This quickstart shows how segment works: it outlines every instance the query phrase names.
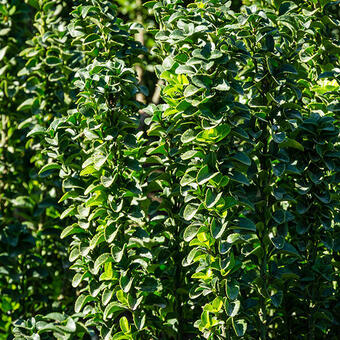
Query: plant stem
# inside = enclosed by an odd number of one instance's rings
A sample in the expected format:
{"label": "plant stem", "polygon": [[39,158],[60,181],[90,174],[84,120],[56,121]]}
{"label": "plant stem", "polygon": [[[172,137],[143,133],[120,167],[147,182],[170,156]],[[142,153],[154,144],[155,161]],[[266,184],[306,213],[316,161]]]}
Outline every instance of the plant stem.
{"label": "plant stem", "polygon": [[[143,24],[142,7],[142,0],[136,0],[137,13],[136,20],[138,23]],[[139,65],[137,63],[136,68],[137,76],[139,84],[143,84],[143,68]],[[140,44],[144,45],[144,34],[142,28],[136,35],[135,37],[136,41],[142,43]],[[146,104],[146,99],[143,93],[137,93],[136,98],[137,101]],[[139,58],[142,59],[144,55],[139,55]]]}

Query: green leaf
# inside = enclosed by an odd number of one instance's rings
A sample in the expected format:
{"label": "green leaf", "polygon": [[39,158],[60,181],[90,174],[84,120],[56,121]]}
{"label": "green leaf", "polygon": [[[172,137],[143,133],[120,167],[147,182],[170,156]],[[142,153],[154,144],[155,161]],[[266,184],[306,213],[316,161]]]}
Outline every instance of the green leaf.
{"label": "green leaf", "polygon": [[40,5],[38,0],[27,0],[28,4],[32,6],[33,7],[38,10],[40,9]]}
{"label": "green leaf", "polygon": [[192,85],[188,85],[185,89],[184,91],[184,95],[185,97],[189,97],[195,95],[196,93],[201,91],[201,89],[196,87]]}
{"label": "green leaf", "polygon": [[281,16],[291,11],[297,7],[297,5],[290,1],[286,1],[288,2],[282,2],[279,8],[279,16]]}
{"label": "green leaf", "polygon": [[282,65],[278,71],[280,73],[287,73],[298,74],[298,73],[294,66],[293,65],[285,64],[283,65]]}
{"label": "green leaf", "polygon": [[3,59],[6,54],[6,52],[9,47],[10,46],[6,46],[1,49],[0,50],[0,61]]}
{"label": "green leaf", "polygon": [[62,64],[62,60],[54,56],[50,56],[45,59],[45,63],[49,66],[54,67]]}
{"label": "green leaf", "polygon": [[86,233],[86,231],[85,230],[81,228],[76,225],[72,225],[67,227],[62,231],[62,232],[60,236],[61,240],[62,239],[70,235],[82,233]]}
{"label": "green leaf", "polygon": [[84,176],[91,175],[95,173],[97,173],[98,170],[92,165],[90,165],[86,167],[79,173],[79,176]]}
{"label": "green leaf", "polygon": [[45,134],[45,128],[39,125],[37,126],[35,126],[32,130],[31,129],[28,133],[26,137],[31,137],[39,135],[41,135]]}
{"label": "green leaf", "polygon": [[234,171],[230,177],[230,179],[239,183],[249,186],[250,184],[249,180],[248,179],[245,175],[240,172],[236,171]]}
{"label": "green leaf", "polygon": [[45,318],[49,320],[53,320],[61,322],[65,320],[65,315],[61,313],[57,312],[53,312],[51,313],[47,313],[49,314],[45,315]]}
{"label": "green leaf", "polygon": [[226,228],[226,224],[222,224],[221,222],[217,221],[216,220],[214,217],[210,226],[210,230],[211,234],[214,239],[218,239],[221,238]]}
{"label": "green leaf", "polygon": [[32,105],[33,106],[35,99],[36,98],[29,98],[27,99],[18,106],[17,109],[18,111],[22,111],[31,109]]}
{"label": "green leaf", "polygon": [[101,40],[101,38],[98,34],[94,33],[93,33],[89,35],[85,38],[85,39],[83,44],[86,45],[94,43],[100,40]]}
{"label": "green leaf", "polygon": [[189,221],[194,217],[198,210],[198,206],[191,203],[190,203],[186,205],[183,214],[183,216],[185,220]]}
{"label": "green leaf", "polygon": [[94,269],[93,269],[95,273],[98,273],[101,266],[105,263],[112,259],[111,254],[109,253],[103,253],[105,254],[101,254],[95,261],[94,265]]}
{"label": "green leaf", "polygon": [[280,132],[280,133],[273,134],[273,139],[275,143],[282,143],[286,138],[286,134],[284,132]]}
{"label": "green leaf", "polygon": [[115,246],[111,248],[111,254],[114,261],[118,263],[122,260],[124,254],[125,248],[125,244],[122,249],[117,246]]}
{"label": "green leaf", "polygon": [[195,177],[194,177],[189,174],[183,174],[185,175],[181,178],[180,183],[181,186],[185,186],[195,181]]}
{"label": "green leaf", "polygon": [[283,293],[282,291],[278,291],[278,292],[270,297],[271,300],[274,306],[277,308],[281,305],[283,298]]}
{"label": "green leaf", "polygon": [[245,165],[249,166],[251,165],[251,161],[247,154],[244,152],[239,152],[231,156],[231,158],[240,162]]}
{"label": "green leaf", "polygon": [[163,61],[162,66],[164,69],[165,70],[170,70],[175,63],[175,60],[170,56],[166,57]]}
{"label": "green leaf", "polygon": [[75,303],[75,312],[78,313],[81,311],[86,304],[94,300],[93,296],[82,294],[77,299]]}
{"label": "green leaf", "polygon": [[74,287],[74,288],[78,286],[81,282],[83,277],[83,274],[81,273],[76,273],[73,278],[72,281],[72,287]]}
{"label": "green leaf", "polygon": [[108,304],[105,309],[103,315],[104,320],[108,320],[107,319],[112,316],[112,314],[119,312],[118,314],[119,314],[125,310],[126,308],[121,304],[117,302],[112,302]]}
{"label": "green leaf", "polygon": [[189,225],[185,230],[183,234],[183,237],[186,242],[190,242],[197,234],[200,227],[196,225]]}
{"label": "green leaf", "polygon": [[289,147],[292,148],[297,149],[301,151],[304,151],[304,146],[295,140],[288,138],[285,141],[280,144],[280,147],[285,148]]}
{"label": "green leaf", "polygon": [[196,73],[196,71],[194,67],[185,65],[180,65],[176,68],[175,73],[178,74],[192,74]]}
{"label": "green leaf", "polygon": [[280,251],[294,256],[300,257],[300,255],[296,248],[294,246],[287,242],[286,241],[283,247]]}
{"label": "green leaf", "polygon": [[240,289],[239,284],[234,281],[229,281],[228,279],[226,286],[226,291],[227,295],[230,300],[234,300],[238,297]]}
{"label": "green leaf", "polygon": [[75,214],[76,210],[77,209],[73,206],[72,206],[68,208],[60,215],[60,218],[61,220],[68,216],[71,216]]}
{"label": "green leaf", "polygon": [[240,337],[244,336],[246,332],[247,328],[247,323],[246,321],[242,319],[243,320],[236,320],[233,318],[232,320],[233,328],[235,332],[236,335]]}
{"label": "green leaf", "polygon": [[138,330],[142,330],[144,327],[146,319],[146,315],[145,313],[141,313],[135,312],[134,314],[133,312],[133,317],[134,323],[136,327]]}
{"label": "green leaf", "polygon": [[201,315],[201,324],[202,324],[204,328],[209,328],[210,326],[210,324],[209,311],[203,311]]}
{"label": "green leaf", "polygon": [[49,163],[42,167],[38,174],[40,175],[50,170],[54,170],[56,169],[58,170],[62,167],[58,164],[54,163]]}
{"label": "green leaf", "polygon": [[196,138],[196,134],[195,133],[192,129],[189,129],[185,131],[181,137],[181,140],[183,144],[189,143],[195,139]]}
{"label": "green leaf", "polygon": [[210,171],[208,165],[204,165],[200,170],[197,175],[197,177],[196,179],[198,184],[201,185],[205,184],[207,182],[218,174],[217,172],[214,173]]}
{"label": "green leaf", "polygon": [[120,277],[120,285],[122,289],[125,293],[129,292],[132,286],[132,284],[134,279],[133,277],[129,277],[126,275],[124,275]]}
{"label": "green leaf", "polygon": [[70,198],[75,198],[79,196],[79,194],[75,191],[70,191],[66,192],[59,200],[58,203],[60,203]]}
{"label": "green leaf", "polygon": [[226,312],[230,317],[234,317],[238,314],[240,307],[240,302],[239,300],[235,300],[237,301],[226,302]]}
{"label": "green leaf", "polygon": [[242,217],[238,219],[237,224],[237,228],[244,230],[255,232],[256,232],[256,226],[254,222],[247,218]]}
{"label": "green leaf", "polygon": [[124,316],[122,317],[121,317],[119,322],[121,330],[125,333],[130,333],[131,330],[130,329],[129,323],[126,317]]}
{"label": "green leaf", "polygon": [[106,288],[103,293],[102,296],[102,304],[105,306],[109,303],[112,297],[114,292],[113,291],[112,289]]}
{"label": "green leaf", "polygon": [[95,132],[88,129],[84,129],[84,134],[88,140],[91,140],[98,139],[98,135]]}
{"label": "green leaf", "polygon": [[211,188],[208,188],[208,189],[205,196],[205,203],[207,208],[210,209],[214,207],[220,199],[222,196],[223,192],[218,193],[217,195],[213,192]]}
{"label": "green leaf", "polygon": [[190,150],[181,155],[181,159],[184,160],[192,159],[193,158],[200,153],[198,152],[200,151],[194,150]]}
{"label": "green leaf", "polygon": [[227,209],[229,209],[234,206],[238,204],[238,201],[232,197],[229,196],[224,198],[225,204],[224,208]]}
{"label": "green leaf", "polygon": [[231,130],[230,126],[226,124],[223,124],[216,127],[217,128],[212,128],[204,130],[197,135],[196,140],[200,142],[212,143],[216,143],[222,140],[229,134]]}
{"label": "green leaf", "polygon": [[271,233],[270,232],[269,237],[272,243],[276,249],[282,249],[284,247],[285,241],[284,237],[280,236],[281,235],[275,236]]}
{"label": "green leaf", "polygon": [[212,88],[219,91],[228,91],[230,90],[230,86],[228,82],[226,80],[222,79],[223,80],[219,81],[218,85],[216,85],[216,86]]}
{"label": "green leaf", "polygon": [[114,177],[110,176],[101,176],[101,181],[102,185],[106,188],[109,188],[112,184],[114,181]]}
{"label": "green leaf", "polygon": [[104,231],[104,236],[107,243],[112,243],[115,239],[118,233],[119,229],[119,227],[116,223],[112,222],[109,221]]}

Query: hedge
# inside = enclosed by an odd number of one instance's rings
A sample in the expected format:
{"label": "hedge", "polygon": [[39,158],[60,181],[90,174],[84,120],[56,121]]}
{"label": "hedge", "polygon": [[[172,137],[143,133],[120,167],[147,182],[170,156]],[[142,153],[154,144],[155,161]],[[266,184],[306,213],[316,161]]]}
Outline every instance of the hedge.
{"label": "hedge", "polygon": [[0,273],[1,339],[252,339],[337,339],[340,329],[339,261],[340,243],[339,193],[340,165],[339,121],[340,101],[340,1],[316,0],[281,1],[169,0],[141,2],[85,0],[72,1],[2,0],[0,38],[1,143],[0,148]]}

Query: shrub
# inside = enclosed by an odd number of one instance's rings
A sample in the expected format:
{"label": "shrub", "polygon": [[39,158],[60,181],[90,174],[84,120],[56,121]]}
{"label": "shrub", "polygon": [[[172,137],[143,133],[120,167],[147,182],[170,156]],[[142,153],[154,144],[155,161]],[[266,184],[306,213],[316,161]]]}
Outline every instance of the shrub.
{"label": "shrub", "polygon": [[[72,10],[65,2],[29,1],[36,8],[35,25],[37,31],[22,38],[29,47],[20,52],[26,63],[17,79],[12,71],[12,82],[20,81],[20,96],[28,96],[18,109],[31,110],[32,115],[19,126],[30,129],[26,144],[35,167],[33,185],[39,189],[39,201],[48,196],[54,203],[42,223],[62,227],[59,256],[63,253],[61,242],[68,242],[70,267],[75,273],[71,282],[77,297],[70,290],[53,312],[17,322],[13,332],[16,339],[53,337],[62,339],[81,338],[87,333],[106,339],[275,339],[281,336],[288,339],[336,339],[339,329],[339,131],[339,1],[257,1],[252,5],[247,1],[148,1],[143,11],[134,3],[119,1],[120,9],[109,1],[83,0],[75,3]],[[141,24],[150,23],[150,12],[156,20],[146,33],[149,50],[142,46]],[[160,99],[151,99],[154,88],[149,76],[161,87]],[[27,299],[15,317],[28,318]],[[63,277],[59,277],[46,288],[59,291]],[[60,262],[54,261],[51,266],[56,276],[60,275]],[[5,206],[5,224],[15,214]],[[44,239],[41,245],[44,252],[54,244]],[[125,9],[135,5],[139,11],[135,14]],[[75,315],[68,308],[69,301],[74,301]],[[25,171],[20,162],[15,171]],[[14,279],[5,272],[4,280]],[[15,34],[15,47],[21,35]],[[116,13],[123,13],[126,23]],[[26,118],[19,116],[14,124]],[[5,319],[7,329],[11,320]]]}
{"label": "shrub", "polygon": [[[229,10],[230,2],[221,7],[211,2],[192,4],[185,10],[179,5],[155,6],[159,12],[160,31],[156,35],[163,58],[162,66],[158,68],[159,76],[169,84],[162,91],[165,105],[149,108],[153,116],[149,133],[160,137],[155,143],[162,158],[162,170],[175,181],[170,184],[163,184],[173,196],[178,211],[174,219],[183,241],[181,253],[183,270],[187,268],[184,280],[192,286],[189,294],[193,304],[201,314],[195,324],[206,338],[226,337],[232,326],[236,335],[254,338],[276,338],[281,335],[315,338],[321,338],[323,333],[335,336],[338,320],[336,292],[330,283],[337,284],[337,267],[333,261],[335,253],[339,251],[337,220],[339,130],[335,125],[335,114],[339,108],[337,83],[326,90],[320,90],[318,79],[340,76],[334,63],[338,51],[327,26],[319,25],[326,20],[333,23],[331,17],[324,18],[330,5],[317,9],[313,22],[303,15],[312,11],[308,3],[302,2],[298,5],[286,2],[264,9],[253,6],[238,15]],[[174,213],[174,206],[167,205],[168,214]]]}
{"label": "shrub", "polygon": [[[37,313],[47,313],[57,308],[64,310],[74,301],[70,299],[71,284],[67,284],[67,245],[60,241],[60,228],[56,219],[59,215],[57,202],[60,195],[60,187],[57,180],[42,179],[38,177],[38,172],[46,160],[41,154],[42,149],[38,136],[51,121],[54,113],[60,106],[60,89],[49,82],[48,58],[44,55],[50,43],[45,40],[55,33],[58,24],[62,21],[62,12],[46,7],[37,13],[33,21],[36,9],[21,1],[0,1],[1,21],[0,39],[1,43],[0,61],[1,125],[0,166],[0,226],[0,307],[1,311],[0,330],[0,339],[8,338],[11,322],[19,318],[26,318]],[[60,297],[65,297],[61,305]],[[58,10],[63,8],[59,3]],[[57,74],[52,72],[51,77]]]}

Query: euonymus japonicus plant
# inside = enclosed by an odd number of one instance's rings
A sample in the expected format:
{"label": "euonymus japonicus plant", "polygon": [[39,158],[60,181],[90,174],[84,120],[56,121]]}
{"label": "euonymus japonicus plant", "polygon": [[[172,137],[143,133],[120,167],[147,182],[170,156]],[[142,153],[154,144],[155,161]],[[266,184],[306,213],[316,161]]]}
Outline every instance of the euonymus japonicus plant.
{"label": "euonymus japonicus plant", "polygon": [[[38,172],[46,160],[41,155],[42,147],[35,135],[41,132],[58,108],[69,104],[54,96],[60,85],[47,87],[48,76],[57,74],[57,68],[48,68],[47,49],[56,34],[58,25],[62,22],[65,11],[65,3],[55,2],[46,7],[47,1],[31,2],[35,7],[30,6],[23,1],[0,1],[1,20],[0,41],[1,45],[0,60],[1,104],[0,189],[0,300],[1,317],[0,322],[0,339],[8,339],[10,322],[20,318],[26,318],[37,313],[47,313],[57,310],[65,310],[72,306],[71,281],[65,265],[67,261],[66,245],[60,241],[60,231],[55,219],[59,215],[57,207],[58,177],[52,181],[38,177]],[[67,96],[68,88],[62,92]]]}
{"label": "euonymus japonicus plant", "polygon": [[[0,256],[0,295],[0,308],[2,316],[0,320],[0,336],[6,336],[12,320],[11,317],[20,307],[15,298],[18,292],[11,285],[19,280],[17,273],[20,262],[15,260],[16,251],[24,252],[23,245],[26,249],[32,247],[30,236],[21,223],[15,223],[18,218],[14,215],[18,210],[10,200],[22,197],[22,182],[16,177],[16,172],[23,172],[25,163],[17,158],[22,157],[24,144],[20,139],[20,135],[16,131],[21,118],[14,117],[16,107],[20,101],[17,97],[19,83],[16,75],[22,65],[15,57],[18,51],[18,46],[24,43],[30,33],[16,12],[21,10],[24,14],[30,10],[25,4],[16,8],[9,2],[1,2],[0,7],[1,11],[0,45],[0,106],[1,114],[0,133],[1,137],[0,146]],[[22,242],[18,248],[18,243],[20,235]]]}
{"label": "euonymus japonicus plant", "polygon": [[181,287],[190,287],[189,294],[182,301],[182,308],[189,307],[194,316],[184,313],[180,339],[194,333],[210,339],[242,336],[247,339],[288,338],[305,339],[336,338],[339,327],[338,263],[339,241],[339,132],[337,120],[339,111],[339,43],[330,32],[339,24],[338,20],[330,9],[335,2],[275,2],[266,8],[249,7],[237,14],[229,10],[230,1],[198,1],[184,7],[181,1],[152,2],[160,27],[156,37],[159,48],[154,52],[163,55],[163,63],[158,69],[159,77],[167,82],[162,91],[163,105],[149,107],[149,135],[159,137],[150,146],[152,153],[158,154],[161,171],[155,181],[161,184],[163,201],[161,207],[172,217],[177,229],[178,250],[182,265]]}
{"label": "euonymus japonicus plant", "polygon": [[[148,46],[153,35],[156,43],[149,54],[133,37],[141,27],[138,23],[127,24],[117,17],[117,12],[143,23],[146,10],[125,15],[126,2],[118,0],[118,11],[111,1],[80,0],[72,2],[32,1],[35,32],[26,31],[20,45],[16,32],[14,44],[18,50],[29,47],[11,62],[11,84],[18,82],[17,100],[0,106],[7,112],[16,111],[19,116],[12,124],[29,133],[27,137],[18,130],[14,140],[35,166],[28,192],[17,186],[11,197],[26,195],[29,199],[34,190],[40,190],[39,202],[46,197],[52,202],[59,198],[59,207],[49,205],[49,213],[36,226],[58,226],[62,231],[61,236],[69,245],[69,260],[72,264],[74,291],[65,290],[57,309],[71,313],[67,305],[73,299],[75,312],[72,316],[43,309],[30,312],[33,300],[25,299],[26,311],[18,313],[16,317],[47,312],[17,323],[13,333],[16,339],[83,339],[87,327],[101,339],[275,339],[336,339],[339,332],[339,82],[339,1],[316,0],[306,1],[181,1],[177,0],[149,1],[146,6],[155,17],[158,26],[147,32]],[[138,81],[150,85],[150,79],[137,78],[136,65],[145,70],[144,77],[150,75],[155,60],[161,63],[155,70],[159,85],[163,82],[160,105],[145,106],[140,103],[138,93],[143,92],[143,101],[152,99]],[[61,282],[67,279],[56,260],[49,265],[56,276],[45,289],[60,292]],[[54,245],[41,243],[43,261],[64,252],[56,239]],[[11,210],[2,208],[1,215],[13,218]],[[25,173],[24,165],[19,165],[13,174]],[[142,124],[140,114],[150,116]]]}
{"label": "euonymus japonicus plant", "polygon": [[[79,47],[88,62],[87,66],[77,71],[74,84],[79,88],[78,107],[69,111],[67,116],[56,119],[49,128],[47,141],[50,145],[50,155],[55,154],[54,167],[59,167],[65,193],[60,201],[66,201],[68,206],[60,218],[75,216],[75,222],[63,230],[61,237],[74,235],[70,250],[70,259],[76,272],[72,286],[80,288],[80,294],[75,303],[75,312],[84,312],[87,326],[99,329],[101,338],[135,338],[141,336],[147,337],[167,334],[162,326],[163,308],[168,305],[167,299],[174,304],[172,295],[166,292],[168,282],[161,282],[159,275],[163,269],[162,262],[168,261],[161,245],[166,242],[159,222],[148,223],[152,212],[151,200],[144,195],[147,184],[143,179],[143,171],[139,160],[143,151],[141,145],[143,131],[138,133],[140,104],[134,98],[139,89],[134,71],[130,68],[144,50],[141,45],[135,42],[124,26],[115,16],[111,2],[88,1],[76,7],[72,13],[73,19],[68,28],[73,39],[71,45]],[[169,333],[173,327],[169,324]]]}

